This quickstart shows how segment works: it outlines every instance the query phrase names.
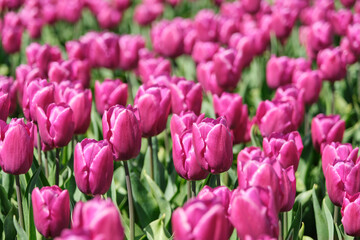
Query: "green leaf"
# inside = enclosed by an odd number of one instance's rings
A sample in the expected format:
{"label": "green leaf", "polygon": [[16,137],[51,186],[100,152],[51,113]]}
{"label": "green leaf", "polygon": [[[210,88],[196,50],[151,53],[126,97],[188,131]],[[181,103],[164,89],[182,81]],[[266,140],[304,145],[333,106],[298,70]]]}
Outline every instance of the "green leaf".
{"label": "green leaf", "polygon": [[317,238],[320,240],[325,239],[323,240],[327,240],[329,239],[327,222],[326,218],[324,214],[321,210],[317,196],[315,190],[316,186],[314,185],[312,192],[312,196],[314,212],[316,225]]}
{"label": "green leaf", "polygon": [[333,218],[331,214],[329,209],[328,208],[324,197],[323,201],[322,206],[323,213],[326,218],[328,229],[329,239],[334,239],[334,225]]}
{"label": "green leaf", "polygon": [[165,240],[172,239],[172,237],[166,229],[165,227],[164,220],[167,217],[164,215],[162,215],[162,217],[150,223],[144,230],[149,240]]}
{"label": "green leaf", "polygon": [[304,222],[302,222],[301,225],[301,227],[299,231],[298,236],[299,239],[303,239],[305,228]]}
{"label": "green leaf", "polygon": [[9,200],[8,199],[7,194],[3,186],[0,185],[0,197],[1,209],[0,207],[1,213],[4,217],[5,216],[7,215],[11,208],[11,204]]}
{"label": "green leaf", "polygon": [[302,207],[300,203],[297,209],[296,213],[293,219],[287,236],[286,239],[291,239],[295,240],[298,239],[299,231],[302,224]]}
{"label": "green leaf", "polygon": [[11,197],[14,192],[14,181],[15,183],[14,177],[13,175],[2,172],[2,178],[1,176],[2,181],[2,185],[7,193],[7,198],[10,199],[11,199]]}
{"label": "green leaf", "polygon": [[252,146],[260,147],[262,146],[262,142],[263,140],[258,127],[255,123],[251,128],[251,133],[250,131],[251,139]]}
{"label": "green leaf", "polygon": [[28,196],[28,194],[31,194],[33,189],[34,189],[35,185],[38,180],[38,178],[40,174],[41,170],[42,171],[40,167],[38,167],[36,171],[31,178],[28,185],[27,186],[25,194],[25,196]]}
{"label": "green leaf", "polygon": [[27,234],[26,233],[22,227],[21,227],[17,221],[15,216],[13,216],[13,222],[18,235],[18,239],[23,240],[27,240],[28,238]]}
{"label": "green leaf", "polygon": [[16,208],[13,206],[7,215],[4,221],[5,239],[6,240],[11,240],[16,239],[16,230],[14,226],[13,220],[13,216],[16,215]]}

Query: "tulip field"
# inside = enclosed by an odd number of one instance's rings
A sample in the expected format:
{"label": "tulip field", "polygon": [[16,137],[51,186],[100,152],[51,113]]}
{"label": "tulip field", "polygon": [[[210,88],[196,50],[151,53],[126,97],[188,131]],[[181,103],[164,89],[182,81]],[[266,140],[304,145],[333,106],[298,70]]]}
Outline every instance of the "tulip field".
{"label": "tulip field", "polygon": [[360,239],[360,59],[360,1],[353,0],[44,0],[0,0],[0,240],[54,239],[59,240],[167,240],[191,240]]}

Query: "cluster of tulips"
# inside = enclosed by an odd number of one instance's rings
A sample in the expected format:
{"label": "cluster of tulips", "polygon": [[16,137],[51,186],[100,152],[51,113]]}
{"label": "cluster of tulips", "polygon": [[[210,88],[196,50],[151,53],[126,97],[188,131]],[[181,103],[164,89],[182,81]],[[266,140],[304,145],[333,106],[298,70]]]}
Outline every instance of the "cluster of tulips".
{"label": "cluster of tulips", "polygon": [[[35,147],[40,171],[44,171],[46,178],[54,178],[55,185],[33,188],[31,195],[34,223],[39,233],[46,237],[60,240],[83,239],[124,239],[125,235],[130,239],[135,238],[135,219],[131,173],[128,162],[135,161],[141,152],[142,138],[147,139],[150,155],[150,178],[154,180],[154,156],[158,155],[153,140],[169,128],[172,142],[172,162],[177,174],[188,182],[188,201],[172,213],[171,221],[174,238],[180,240],[230,239],[235,229],[239,239],[278,239],[282,234],[279,216],[293,208],[297,194],[296,174],[304,147],[300,129],[303,125],[305,139],[311,133],[313,148],[321,154],[323,171],[328,195],[334,206],[334,220],[337,225],[337,212],[341,206],[342,224],[347,235],[360,236],[360,167],[357,148],[348,143],[341,143],[346,129],[345,121],[335,114],[335,82],[347,78],[347,69],[360,59],[360,3],[353,0],[340,0],[344,8],[336,10],[334,0],[276,0],[272,5],[264,0],[241,0],[230,2],[217,0],[213,3],[221,9],[218,13],[211,9],[203,9],[192,19],[179,17],[159,20],[152,25],[148,36],[115,33],[108,30],[101,32],[90,31],[79,38],[67,41],[62,47],[34,42],[25,47],[26,63],[16,67],[15,76],[0,76],[0,167],[4,173],[15,175],[20,225],[25,230],[22,206],[21,185],[19,175],[28,173],[33,164]],[[61,21],[73,23],[80,21],[83,9],[89,8],[102,29],[114,29],[120,24],[124,10],[130,9],[131,2],[127,0],[100,1],[96,0],[30,0],[18,1],[0,0],[0,8],[3,18],[0,22],[2,49],[10,55],[21,50],[22,31],[26,28],[32,38],[40,38],[43,26]],[[273,50],[272,41],[278,41],[285,46],[298,21],[302,24],[299,30],[299,40],[306,50],[307,58],[293,58],[272,54],[264,68],[267,86],[276,91],[272,99],[260,101],[252,118],[243,97],[236,92],[243,73],[248,70],[254,59]],[[128,198],[129,228],[124,228],[118,207],[113,201],[100,197],[108,192],[114,179],[114,161],[121,161],[124,168]],[[91,200],[76,203],[72,208],[68,189],[61,189],[60,174],[63,170],[60,158],[60,149],[72,144],[73,174],[78,189]],[[135,7],[133,17],[139,25],[148,25],[163,14],[165,2],[160,0],[146,0]],[[310,120],[307,111],[310,106],[317,103],[324,81],[329,81],[332,89],[331,116],[320,113]],[[125,83],[119,78],[93,81],[94,72],[99,69],[108,69],[136,75],[142,84],[135,90],[130,79]],[[172,71],[178,67],[174,59],[185,54],[195,62],[196,81],[173,75]],[[94,107],[102,119],[102,140],[85,138],[93,117]],[[233,190],[221,185],[220,174],[226,174],[234,166],[237,170],[237,180]],[[203,108],[203,98],[211,98],[215,118],[206,117]],[[198,193],[198,182],[213,176],[219,187],[204,186]],[[48,161],[51,151],[55,151],[55,176],[50,175]],[[182,3],[178,0],[166,0],[174,8]],[[254,144],[256,136],[262,139],[262,146]],[[234,144],[243,147],[239,152],[234,152]],[[148,39],[152,45],[151,51],[146,45]]]}

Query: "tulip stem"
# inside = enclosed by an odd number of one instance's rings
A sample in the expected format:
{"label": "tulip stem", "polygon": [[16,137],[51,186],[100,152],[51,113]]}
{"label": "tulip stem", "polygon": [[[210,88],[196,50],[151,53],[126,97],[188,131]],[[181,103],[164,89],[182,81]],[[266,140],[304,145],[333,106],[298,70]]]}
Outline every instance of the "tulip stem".
{"label": "tulip stem", "polygon": [[309,118],[310,116],[308,107],[306,107],[306,110],[304,122],[304,130],[305,138],[309,133],[309,125],[310,127],[309,122]]}
{"label": "tulip stem", "polygon": [[196,198],[196,181],[191,181],[191,189],[193,199],[195,196]]}
{"label": "tulip stem", "polygon": [[287,236],[288,224],[288,219],[287,212],[283,212],[282,215],[283,213],[283,236],[285,237]]}
{"label": "tulip stem", "polygon": [[220,175],[221,174],[216,174],[215,177],[216,175],[217,185],[217,186],[221,186]]}
{"label": "tulip stem", "polygon": [[56,160],[55,158],[56,168],[55,183],[55,185],[59,186],[57,185],[59,185],[59,181],[60,167],[60,161],[59,157],[60,149],[58,148],[56,148]]}
{"label": "tulip stem", "polygon": [[20,225],[24,230],[24,220],[22,204],[21,191],[19,175],[15,175],[16,183],[16,190],[18,206],[18,210],[20,223]]}
{"label": "tulip stem", "polygon": [[44,168],[45,166],[45,175],[47,179],[49,178],[49,174],[48,161],[48,155],[46,151],[45,154],[45,159],[44,160],[45,164]]}
{"label": "tulip stem", "polygon": [[37,135],[37,142],[38,158],[39,165],[40,169],[42,167],[42,163],[41,150],[41,138],[38,130]]}
{"label": "tulip stem", "polygon": [[150,153],[150,176],[152,180],[154,180],[154,176],[153,163],[153,150],[152,141],[151,137],[148,137],[148,142]]}
{"label": "tulip stem", "polygon": [[191,198],[191,184],[189,179],[187,182],[187,199],[190,200]]}
{"label": "tulip stem", "polygon": [[334,224],[337,225],[339,212],[339,207],[338,206],[334,206],[334,215],[333,216],[334,220]]}
{"label": "tulip stem", "polygon": [[126,177],[126,183],[128,195],[129,212],[130,222],[130,240],[134,240],[134,212],[133,201],[132,192],[131,181],[129,172],[128,165],[126,161],[123,161],[124,165]]}
{"label": "tulip stem", "polygon": [[332,96],[331,109],[331,114],[335,114],[335,84],[333,83],[331,83]]}
{"label": "tulip stem", "polygon": [[169,143],[169,136],[167,128],[165,128],[164,133],[164,142],[166,155],[166,159],[167,161],[170,152]]}

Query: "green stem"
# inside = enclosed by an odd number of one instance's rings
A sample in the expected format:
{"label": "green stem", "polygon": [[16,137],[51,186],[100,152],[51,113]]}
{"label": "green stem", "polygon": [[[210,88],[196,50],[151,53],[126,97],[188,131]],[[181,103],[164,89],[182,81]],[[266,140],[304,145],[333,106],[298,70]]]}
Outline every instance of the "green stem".
{"label": "green stem", "polygon": [[191,191],[193,199],[195,196],[196,198],[196,181],[191,181]]}
{"label": "green stem", "polygon": [[221,186],[220,174],[216,174],[215,177],[216,175],[217,185],[217,186]]}
{"label": "green stem", "polygon": [[43,152],[45,153],[45,157],[44,162],[45,160],[45,167],[44,165],[45,169],[45,175],[48,180],[49,176],[49,172],[48,161],[48,156],[47,152]]}
{"label": "green stem", "polygon": [[60,150],[59,148],[56,148],[56,157],[55,161],[56,165],[56,170],[55,181],[55,185],[57,185],[58,187],[59,183],[60,167],[60,160],[59,156]]}
{"label": "green stem", "polygon": [[167,161],[169,156],[170,151],[169,142],[169,133],[167,128],[165,128],[164,133],[164,138],[165,152],[167,157],[166,158]]}
{"label": "green stem", "polygon": [[152,141],[151,137],[148,137],[148,144],[150,152],[150,176],[152,180],[154,180],[154,176],[153,163],[153,150]]}
{"label": "green stem", "polygon": [[187,199],[190,200],[191,198],[191,182],[189,179],[187,182]]}
{"label": "green stem", "polygon": [[338,206],[334,206],[334,215],[333,216],[334,220],[334,224],[337,225],[339,212],[339,207]]}
{"label": "green stem", "polygon": [[19,175],[15,175],[16,183],[16,190],[18,206],[18,210],[20,222],[20,226],[24,229],[24,218],[22,204],[21,191]]}
{"label": "green stem", "polygon": [[[37,136],[37,145],[38,157],[39,167],[42,167],[42,163],[41,150],[41,139],[40,134],[38,129]],[[40,127],[36,128],[39,129],[39,128]]]}
{"label": "green stem", "polygon": [[134,211],[133,202],[132,189],[130,176],[127,162],[125,161],[124,160],[124,165],[126,177],[126,183],[128,195],[129,212],[130,222],[130,240],[134,240],[134,233],[135,235],[134,228]]}
{"label": "green stem", "polygon": [[309,129],[310,125],[309,122],[309,118],[310,116],[308,107],[306,107],[305,117],[304,122],[304,130],[305,138],[309,133]]}
{"label": "green stem", "polygon": [[287,236],[287,232],[288,228],[287,229],[288,225],[288,219],[287,212],[283,212],[282,215],[283,213],[283,236],[285,237]]}

